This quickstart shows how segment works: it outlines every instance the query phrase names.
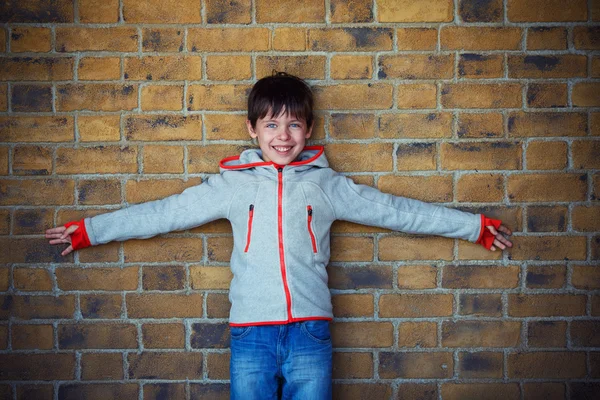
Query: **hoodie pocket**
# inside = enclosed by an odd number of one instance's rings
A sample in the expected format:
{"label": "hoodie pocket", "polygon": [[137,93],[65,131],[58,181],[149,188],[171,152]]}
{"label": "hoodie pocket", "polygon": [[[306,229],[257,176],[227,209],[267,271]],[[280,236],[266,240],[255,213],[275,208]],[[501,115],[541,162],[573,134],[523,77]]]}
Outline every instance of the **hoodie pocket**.
{"label": "hoodie pocket", "polygon": [[252,228],[253,218],[254,207],[252,203],[249,207],[248,218],[247,234],[246,245],[244,251],[246,253],[247,253],[250,245],[251,239]]}
{"label": "hoodie pocket", "polygon": [[307,205],[307,226],[311,241],[313,253],[317,253],[317,248],[316,239],[312,229],[313,210],[311,205]]}

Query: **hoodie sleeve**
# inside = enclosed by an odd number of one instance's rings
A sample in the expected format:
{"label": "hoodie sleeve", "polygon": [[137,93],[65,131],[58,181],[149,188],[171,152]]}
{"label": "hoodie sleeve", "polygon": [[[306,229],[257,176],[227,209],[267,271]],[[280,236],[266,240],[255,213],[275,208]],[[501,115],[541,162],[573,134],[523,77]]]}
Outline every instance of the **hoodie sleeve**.
{"label": "hoodie sleeve", "polygon": [[356,184],[350,179],[336,173],[328,182],[327,189],[337,219],[368,225],[376,226],[408,233],[436,235],[467,240],[474,243],[479,239],[482,227],[480,214],[474,214],[427,203],[417,200],[396,196],[382,192],[369,186]]}
{"label": "hoodie sleeve", "polygon": [[134,238],[142,239],[173,231],[189,229],[220,218],[227,218],[229,205],[233,196],[233,188],[221,175],[213,175],[204,183],[184,190],[181,194],[173,195],[163,199],[134,205],[112,212],[85,219],[85,228],[91,245],[96,245],[114,241],[122,241]]}

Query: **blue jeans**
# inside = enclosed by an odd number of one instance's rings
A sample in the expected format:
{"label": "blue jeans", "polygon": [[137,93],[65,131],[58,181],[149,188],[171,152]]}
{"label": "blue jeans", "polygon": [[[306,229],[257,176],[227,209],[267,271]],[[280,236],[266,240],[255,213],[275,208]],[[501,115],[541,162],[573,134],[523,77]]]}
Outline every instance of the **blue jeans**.
{"label": "blue jeans", "polygon": [[232,400],[269,399],[293,399],[320,400],[331,399],[332,383],[332,347],[328,320],[314,320],[281,325],[268,325],[244,327],[231,327],[231,360],[230,364],[231,396]]}

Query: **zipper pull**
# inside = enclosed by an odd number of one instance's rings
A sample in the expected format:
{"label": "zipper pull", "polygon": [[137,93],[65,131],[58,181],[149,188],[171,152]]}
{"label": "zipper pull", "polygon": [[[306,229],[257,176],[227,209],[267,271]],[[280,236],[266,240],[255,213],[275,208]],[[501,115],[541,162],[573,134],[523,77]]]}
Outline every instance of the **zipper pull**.
{"label": "zipper pull", "polygon": [[313,211],[311,206],[306,207],[308,208],[308,216],[312,217]]}
{"label": "zipper pull", "polygon": [[283,170],[283,167],[278,167],[277,169],[280,174]]}
{"label": "zipper pull", "polygon": [[250,212],[252,212],[254,208],[254,205],[252,204],[250,204],[249,209]]}

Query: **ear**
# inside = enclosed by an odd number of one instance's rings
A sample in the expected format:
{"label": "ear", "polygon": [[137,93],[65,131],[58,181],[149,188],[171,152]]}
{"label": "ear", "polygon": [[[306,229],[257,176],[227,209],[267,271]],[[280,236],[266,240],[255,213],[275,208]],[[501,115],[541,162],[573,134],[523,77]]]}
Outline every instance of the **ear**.
{"label": "ear", "polygon": [[251,121],[247,119],[246,122],[246,126],[249,134],[253,139],[257,138],[258,135],[256,134],[254,129],[252,126],[252,125]]}
{"label": "ear", "polygon": [[307,131],[304,138],[309,139],[312,133],[312,132],[314,125],[314,120],[312,124],[310,127]]}

